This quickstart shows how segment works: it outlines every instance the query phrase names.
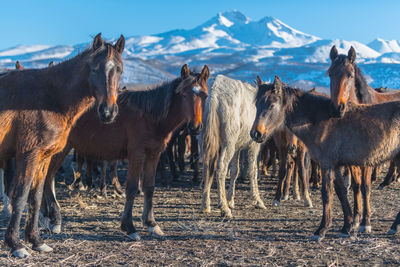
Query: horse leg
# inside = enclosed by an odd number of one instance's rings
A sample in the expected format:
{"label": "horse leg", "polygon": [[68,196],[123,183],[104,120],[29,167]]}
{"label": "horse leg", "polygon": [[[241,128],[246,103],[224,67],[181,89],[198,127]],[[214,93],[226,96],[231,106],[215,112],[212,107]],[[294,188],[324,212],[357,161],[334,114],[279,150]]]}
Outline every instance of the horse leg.
{"label": "horse leg", "polygon": [[178,175],[175,163],[174,156],[173,148],[174,146],[174,141],[175,140],[171,139],[167,147],[166,151],[170,167],[170,171],[172,172],[173,180],[174,181],[178,181],[179,175]]}
{"label": "horse leg", "polygon": [[319,241],[323,239],[328,229],[332,223],[332,212],[331,208],[333,195],[333,191],[334,173],[332,169],[325,168],[321,166],[322,180],[322,185],[321,189],[323,208],[323,214],[320,225],[312,238],[313,241]]}
{"label": "horse leg", "polygon": [[258,185],[259,174],[258,167],[258,158],[260,146],[254,142],[253,141],[248,150],[248,163],[250,183],[250,195],[251,193],[253,199],[253,203],[252,203],[256,208],[265,209],[266,209],[265,205],[260,196]]}
{"label": "horse leg", "polygon": [[344,217],[344,224],[341,230],[340,236],[343,237],[349,237],[350,233],[352,229],[353,220],[352,211],[348,200],[347,193],[347,188],[344,183],[343,177],[341,171],[339,167],[337,167],[334,171],[335,177],[334,184],[336,193],[341,203],[343,213]]}
{"label": "horse leg", "polygon": [[203,161],[203,177],[204,185],[203,189],[202,202],[200,211],[203,213],[210,213],[211,211],[211,207],[210,192],[213,181],[214,180],[215,170],[216,159],[215,158],[211,159],[205,158]]}
{"label": "horse leg", "polygon": [[178,136],[178,165],[181,173],[183,173],[185,170],[185,164],[184,159],[185,161],[186,143],[186,130],[184,133]]}
{"label": "horse leg", "polygon": [[85,158],[76,153],[77,169],[76,173],[75,171],[74,174],[74,180],[71,186],[74,187],[78,188],[78,190],[83,191],[85,188],[83,184],[82,177],[82,173],[83,165],[85,161]]}
{"label": "horse leg", "polygon": [[227,174],[229,162],[230,162],[232,158],[234,153],[234,149],[233,145],[228,145],[228,147],[223,147],[221,150],[220,156],[218,162],[216,175],[216,179],[218,183],[218,192],[219,206],[221,211],[221,215],[224,217],[228,218],[232,218],[232,213],[228,205],[226,196],[225,181]]}
{"label": "horse leg", "polygon": [[398,159],[394,159],[390,161],[390,164],[389,169],[385,177],[383,182],[379,185],[378,190],[380,190],[384,188],[384,187],[389,185],[395,180],[396,174],[396,160]]}
{"label": "horse leg", "polygon": [[107,187],[106,182],[107,166],[108,161],[104,160],[100,163],[102,164],[101,169],[100,187],[101,195],[102,195],[107,198]]}
{"label": "horse leg", "polygon": [[293,198],[298,201],[301,199],[299,189],[299,176],[298,174],[299,170],[299,166],[297,160],[297,158],[295,162],[294,161],[293,181]]}
{"label": "horse leg", "polygon": [[303,192],[304,203],[306,207],[312,208],[313,206],[311,198],[309,192],[309,171],[308,173],[309,167],[309,161],[306,162],[306,155],[307,153],[303,147],[301,150],[300,154],[298,157],[298,173],[300,177],[300,181],[302,182],[303,188],[302,192]]}
{"label": "horse leg", "polygon": [[39,212],[41,204],[43,192],[43,187],[45,179],[51,159],[51,157],[42,160],[37,169],[36,174],[33,181],[29,195],[29,210],[26,222],[25,231],[25,241],[29,242],[33,245],[31,249],[42,252],[51,252],[53,249],[44,243],[42,239],[40,238],[38,226]]}
{"label": "horse leg", "polygon": [[42,212],[49,217],[50,223],[50,230],[54,233],[58,234],[61,233],[62,218],[59,204],[56,197],[55,186],[55,175],[57,171],[63,163],[65,158],[72,149],[67,143],[67,146],[59,153],[55,155],[51,158],[50,164],[46,175],[44,187],[43,200],[43,204],[46,208],[47,212]]}
{"label": "horse leg", "polygon": [[114,160],[109,162],[110,169],[111,183],[114,187],[115,192],[119,195],[124,195],[121,185],[118,178],[118,160]]}
{"label": "horse leg", "polygon": [[362,210],[361,212],[362,207],[361,198],[361,183],[362,185],[361,178],[361,171],[360,167],[353,166],[347,167],[346,168],[350,170],[351,175],[352,179],[352,185],[354,200],[354,227],[355,231],[359,227],[362,215]]}
{"label": "horse leg", "polygon": [[273,202],[273,206],[280,206],[280,202],[282,197],[283,189],[283,185],[285,181],[286,171],[288,157],[284,153],[284,151],[280,151],[279,154],[279,172],[278,176],[279,180],[278,182],[278,186],[276,190],[275,197]]}
{"label": "horse leg", "polygon": [[230,185],[227,198],[229,207],[232,209],[234,208],[235,188],[235,184],[237,179],[239,175],[239,167],[240,151],[236,151],[231,161],[230,168],[231,166],[230,173]]}
{"label": "horse leg", "polygon": [[289,154],[285,157],[287,157],[286,166],[286,172],[284,180],[284,184],[283,195],[282,200],[288,200],[289,196],[289,192],[290,188],[291,180],[293,173],[294,173],[295,163],[292,157]]}
{"label": "horse leg", "polygon": [[126,183],[126,197],[124,209],[121,219],[121,230],[127,233],[128,237],[133,240],[136,241],[140,240],[140,236],[137,231],[133,224],[132,217],[132,212],[134,200],[137,193],[138,193],[139,179],[143,169],[143,165],[144,161],[143,156],[134,157],[130,156],[129,159],[128,171],[128,175]]}
{"label": "horse leg", "polygon": [[362,170],[362,184],[361,188],[363,199],[364,208],[363,209],[363,218],[360,229],[360,232],[364,232],[369,233],[372,231],[371,222],[370,223],[371,215],[370,199],[371,191],[371,181],[372,167],[363,167]]}
{"label": "horse leg", "polygon": [[86,158],[86,167],[85,174],[87,189],[89,192],[94,186],[92,177],[93,171],[93,169],[96,164],[96,161],[87,157]]}
{"label": "horse leg", "polygon": [[198,183],[198,176],[199,150],[199,146],[197,137],[194,135],[192,134],[190,135],[191,139],[191,149],[190,147],[192,162],[191,167],[193,170],[194,171],[193,180],[194,183]]}
{"label": "horse leg", "polygon": [[27,252],[19,238],[19,233],[20,223],[22,215],[28,196],[29,192],[37,167],[37,157],[33,153],[29,153],[24,155],[19,156],[16,160],[16,173],[14,181],[13,186],[10,187],[11,189],[10,195],[12,204],[12,213],[9,222],[8,227],[5,234],[5,242],[11,249],[13,255],[19,258],[24,258],[29,256],[30,254]]}
{"label": "horse leg", "polygon": [[144,195],[144,205],[142,217],[142,221],[144,226],[148,227],[148,230],[154,238],[163,238],[164,234],[160,227],[156,222],[154,218],[153,209],[153,203],[152,201],[154,193],[155,185],[155,177],[156,169],[160,154],[158,153],[154,153],[146,156],[146,159],[144,164],[143,175],[143,182],[142,186]]}

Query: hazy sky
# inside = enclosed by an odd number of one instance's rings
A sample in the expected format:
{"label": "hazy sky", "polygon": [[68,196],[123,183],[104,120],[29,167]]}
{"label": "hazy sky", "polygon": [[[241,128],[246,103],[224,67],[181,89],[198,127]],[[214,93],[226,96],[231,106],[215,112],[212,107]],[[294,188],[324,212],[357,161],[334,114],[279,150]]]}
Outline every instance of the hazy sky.
{"label": "hazy sky", "polygon": [[364,43],[368,43],[377,37],[400,40],[400,0],[341,0],[335,1],[313,0],[189,0],[149,0],[145,1],[99,0],[70,0],[66,1],[46,0],[10,0],[0,2],[0,50],[20,44],[73,44],[87,42],[98,32],[102,32],[104,37],[111,38],[116,38],[122,33],[127,37],[135,35],[151,34],[158,33],[178,28],[189,29],[202,23],[214,16],[219,12],[237,10],[254,20],[258,20],[266,16],[271,16],[277,18],[295,29],[326,39],[335,39],[356,40]]}

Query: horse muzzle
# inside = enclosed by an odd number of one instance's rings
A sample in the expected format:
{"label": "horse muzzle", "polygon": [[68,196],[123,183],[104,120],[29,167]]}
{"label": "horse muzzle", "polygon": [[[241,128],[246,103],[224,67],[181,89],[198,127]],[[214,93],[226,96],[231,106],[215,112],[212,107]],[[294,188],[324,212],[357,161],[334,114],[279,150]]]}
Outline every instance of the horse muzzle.
{"label": "horse muzzle", "polygon": [[100,120],[104,123],[109,123],[113,122],[118,113],[118,105],[114,104],[110,106],[109,106],[104,103],[103,103],[99,105],[98,109],[98,113]]}
{"label": "horse muzzle", "polygon": [[257,130],[251,130],[250,135],[253,140],[258,143],[262,143],[264,141],[263,136],[264,135]]}
{"label": "horse muzzle", "polygon": [[200,133],[203,127],[203,124],[201,123],[198,124],[197,127],[192,123],[190,123],[189,126],[189,130],[190,130],[192,134],[196,135]]}
{"label": "horse muzzle", "polygon": [[337,108],[332,104],[331,107],[331,111],[332,117],[338,118],[342,118],[344,116],[346,109],[346,105],[344,103],[340,103]]}

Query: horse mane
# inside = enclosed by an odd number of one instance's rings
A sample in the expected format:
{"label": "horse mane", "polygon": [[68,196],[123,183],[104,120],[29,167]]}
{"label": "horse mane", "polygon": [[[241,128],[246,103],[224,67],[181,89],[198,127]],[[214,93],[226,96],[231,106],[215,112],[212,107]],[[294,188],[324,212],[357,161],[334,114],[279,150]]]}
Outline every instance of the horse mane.
{"label": "horse mane", "polygon": [[363,103],[368,103],[372,102],[372,96],[369,85],[368,84],[362,72],[358,66],[354,63],[355,73],[355,83],[357,98]]}
{"label": "horse mane", "polygon": [[133,112],[137,112],[141,116],[148,114],[153,117],[154,120],[159,121],[167,116],[176,90],[182,81],[182,78],[177,78],[171,81],[152,86],[146,89],[138,90],[127,89],[121,92],[118,97],[118,106],[131,108]]}

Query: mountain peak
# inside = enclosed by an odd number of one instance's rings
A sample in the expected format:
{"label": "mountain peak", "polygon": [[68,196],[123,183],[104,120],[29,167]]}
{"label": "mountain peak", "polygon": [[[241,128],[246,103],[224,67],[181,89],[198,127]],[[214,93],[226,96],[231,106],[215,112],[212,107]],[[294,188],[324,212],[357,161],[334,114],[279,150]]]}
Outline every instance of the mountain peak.
{"label": "mountain peak", "polygon": [[383,54],[386,53],[396,52],[400,52],[400,46],[397,40],[385,40],[381,38],[376,38],[376,39],[369,43],[368,46],[373,49]]}
{"label": "mountain peak", "polygon": [[249,18],[242,13],[236,10],[232,10],[234,11],[219,12],[218,15],[219,18],[224,18],[228,20],[232,23],[235,23],[246,24],[250,22],[250,18]]}

